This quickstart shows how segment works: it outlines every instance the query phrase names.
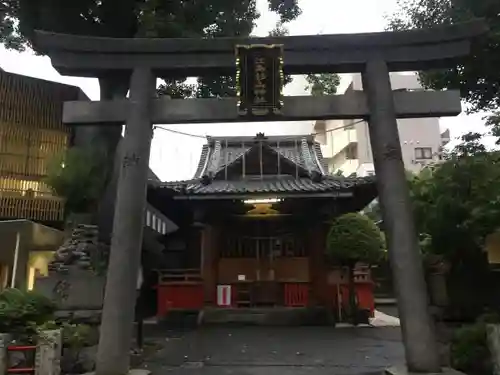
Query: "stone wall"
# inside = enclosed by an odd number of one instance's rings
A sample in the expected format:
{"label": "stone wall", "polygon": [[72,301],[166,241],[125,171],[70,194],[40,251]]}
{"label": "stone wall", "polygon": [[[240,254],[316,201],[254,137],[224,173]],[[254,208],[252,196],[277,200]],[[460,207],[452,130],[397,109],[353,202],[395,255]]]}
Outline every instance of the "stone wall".
{"label": "stone wall", "polygon": [[75,227],[70,236],[61,247],[57,250],[53,260],[49,265],[49,276],[36,278],[35,287],[36,291],[54,300],[62,314],[90,315],[95,316],[94,312],[101,312],[104,297],[105,277],[99,273],[99,265],[104,262],[107,249],[100,245],[97,240],[98,230],[97,226],[81,224]]}
{"label": "stone wall", "polygon": [[37,292],[41,293],[55,301],[61,310],[96,310],[102,308],[104,295],[105,277],[96,275],[93,271],[73,269],[67,274],[51,274],[47,277],[37,278],[35,286]]}

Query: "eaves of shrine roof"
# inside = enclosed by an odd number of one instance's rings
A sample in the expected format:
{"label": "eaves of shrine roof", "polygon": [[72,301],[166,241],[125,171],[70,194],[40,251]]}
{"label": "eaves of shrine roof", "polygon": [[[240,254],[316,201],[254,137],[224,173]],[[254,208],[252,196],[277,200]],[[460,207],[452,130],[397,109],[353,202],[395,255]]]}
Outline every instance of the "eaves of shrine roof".
{"label": "eaves of shrine roof", "polygon": [[176,195],[193,196],[204,197],[226,195],[224,196],[255,194],[275,194],[279,196],[283,194],[290,195],[312,194],[343,193],[349,193],[360,188],[364,188],[373,191],[373,199],[376,195],[376,190],[374,177],[357,177],[326,176],[320,181],[314,181],[309,178],[296,178],[292,176],[265,176],[261,178],[257,176],[254,176],[239,180],[215,180],[208,183],[202,180],[195,180],[157,183],[152,185],[153,188],[169,190]]}
{"label": "eaves of shrine roof", "polygon": [[198,179],[207,176],[213,176],[225,168],[238,161],[252,149],[262,143],[266,147],[270,148],[288,161],[309,172],[310,174],[315,173],[322,175],[326,175],[327,165],[322,155],[319,143],[315,142],[312,135],[284,136],[271,136],[267,137],[262,134],[256,136],[246,137],[207,137],[207,144],[203,146],[200,158],[196,172],[193,178]]}

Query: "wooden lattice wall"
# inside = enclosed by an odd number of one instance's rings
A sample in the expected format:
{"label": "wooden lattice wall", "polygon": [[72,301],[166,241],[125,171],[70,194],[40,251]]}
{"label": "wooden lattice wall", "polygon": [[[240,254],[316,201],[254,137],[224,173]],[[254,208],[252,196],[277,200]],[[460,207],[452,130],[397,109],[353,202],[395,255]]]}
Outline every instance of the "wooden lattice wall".
{"label": "wooden lattice wall", "polygon": [[66,100],[75,100],[78,95],[78,89],[74,87],[4,72],[0,70],[0,219],[22,218],[43,221],[60,221],[63,217],[64,200],[54,196],[49,188],[42,181],[47,172],[48,164],[52,158],[66,150],[70,134],[69,128],[62,124],[62,103]]}

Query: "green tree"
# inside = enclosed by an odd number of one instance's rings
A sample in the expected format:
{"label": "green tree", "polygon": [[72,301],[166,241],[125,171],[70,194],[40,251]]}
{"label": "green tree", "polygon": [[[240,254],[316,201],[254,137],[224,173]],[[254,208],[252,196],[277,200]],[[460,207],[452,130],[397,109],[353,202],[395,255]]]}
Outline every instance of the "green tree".
{"label": "green tree", "polygon": [[[256,7],[256,0],[235,1],[231,0],[216,0],[208,2],[204,0],[180,1],[150,0],[0,0],[0,19],[3,23],[0,30],[0,41],[10,48],[23,49],[26,45],[35,48],[32,43],[35,29],[61,33],[121,38],[146,37],[171,38],[209,38],[231,36],[249,36],[260,15]],[[166,77],[165,83],[159,88],[159,94],[171,95],[173,98],[234,96],[235,77],[209,76],[211,77],[199,77],[197,86],[186,81],[186,77]],[[92,140],[94,147],[106,153],[109,174],[113,172],[114,155],[121,137],[121,126],[90,126],[86,128],[86,137]],[[107,100],[126,96],[129,86],[129,72],[109,72],[99,78],[100,94],[101,99]],[[281,1],[269,0],[269,9],[278,14],[283,23],[295,19],[301,13],[297,0]],[[111,198],[114,194],[114,190],[110,185],[103,195]],[[102,214],[103,221],[110,216]]]}
{"label": "green tree", "polygon": [[78,148],[72,147],[65,154],[54,157],[49,164],[47,174],[43,181],[58,195],[65,198],[65,215],[78,214],[95,214],[96,212],[99,200],[105,188],[107,172],[105,163],[103,163],[104,157],[91,148]]}
{"label": "green tree", "polygon": [[444,255],[451,259],[460,258],[470,252],[476,252],[481,250],[485,236],[489,235],[499,227],[498,218],[500,214],[500,192],[498,188],[500,181],[500,152],[480,152],[474,155],[454,156],[440,165],[414,176],[410,183],[412,198],[418,226],[420,233],[425,233],[430,235],[432,239],[432,248],[434,252]]}
{"label": "green tree", "polygon": [[354,268],[358,262],[372,264],[378,261],[383,257],[385,246],[384,238],[380,230],[371,219],[364,215],[356,213],[349,213],[336,218],[332,223],[327,236],[327,254],[328,258],[348,268],[349,286],[349,305],[351,318],[354,324],[358,324],[357,313],[357,304],[355,291],[354,274]]}
{"label": "green tree", "polygon": [[[230,36],[249,36],[260,15],[256,8],[256,0],[246,0],[239,2],[228,0],[216,0],[208,3],[204,0],[182,1],[145,0],[1,0],[0,16],[3,23],[0,32],[0,41],[8,47],[21,49],[27,44],[33,47],[31,43],[36,29],[62,33],[123,38],[142,37],[175,38],[193,37],[198,38],[208,38]],[[196,88],[192,85],[186,83],[186,77],[169,77],[160,91],[173,97],[188,97],[194,95],[204,97],[231,96],[234,92],[235,77],[199,77],[199,84]],[[129,78],[128,73],[113,73],[99,78],[101,99],[110,99],[117,96],[125,96],[128,90]],[[283,1],[269,0],[269,9],[279,15],[282,22],[287,22],[296,18],[301,13],[297,0]],[[103,147],[113,156],[121,133],[119,127],[94,127],[95,138],[103,141]]]}
{"label": "green tree", "polygon": [[[441,90],[446,88],[460,90],[462,97],[470,103],[473,111],[487,110],[496,112],[489,123],[498,127],[500,100],[500,71],[498,67],[500,60],[500,2],[496,0],[399,0],[397,10],[389,19],[388,28],[392,30],[402,30],[452,24],[477,19],[482,19],[488,24],[490,31],[486,37],[476,39],[472,45],[472,50],[470,55],[461,59],[458,65],[444,70],[437,70],[420,73],[421,80],[425,87]],[[500,134],[500,130],[494,128],[492,132]]]}
{"label": "green tree", "polygon": [[0,3],[0,44],[2,44],[8,49],[14,49],[20,51],[24,49],[24,40],[21,36],[18,29],[17,19],[18,13],[18,2],[14,0],[2,0]]}
{"label": "green tree", "polygon": [[305,89],[311,92],[311,95],[316,96],[334,95],[337,93],[338,87],[340,84],[340,76],[335,73],[323,73],[319,74],[309,74],[305,77],[308,84]]}
{"label": "green tree", "polygon": [[431,168],[427,168],[410,180],[410,189],[418,232],[422,241],[424,254],[429,259],[437,257],[444,260],[449,267],[447,279],[451,305],[455,310],[472,317],[480,312],[492,297],[490,290],[491,281],[486,257],[483,250],[485,237],[499,228],[500,202],[500,192],[498,188],[500,181],[500,152],[486,152],[481,149],[474,151],[469,147],[462,145],[453,151],[446,161]]}

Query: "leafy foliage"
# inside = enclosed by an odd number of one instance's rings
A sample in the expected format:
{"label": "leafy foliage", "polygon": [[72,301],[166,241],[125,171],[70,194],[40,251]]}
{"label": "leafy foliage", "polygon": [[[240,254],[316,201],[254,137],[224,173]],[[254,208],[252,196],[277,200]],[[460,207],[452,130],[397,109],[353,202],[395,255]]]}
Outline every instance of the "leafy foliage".
{"label": "leafy foliage", "polygon": [[496,306],[496,291],[490,287],[495,282],[489,270],[486,256],[483,250],[484,238],[499,228],[498,218],[500,213],[500,194],[497,187],[500,180],[500,152],[485,152],[480,148],[474,151],[476,139],[472,136],[470,145],[461,145],[451,152],[448,160],[431,168],[427,168],[410,179],[410,189],[417,226],[420,236],[422,248],[427,259],[439,257],[447,264],[447,281],[450,304],[449,312],[456,318],[463,319],[475,318],[486,306]]}
{"label": "leafy foliage", "polygon": [[457,66],[444,70],[438,70],[420,73],[420,77],[425,87],[436,89],[460,89],[463,98],[473,105],[473,110],[490,110],[500,107],[500,71],[498,67],[500,60],[500,2],[496,0],[399,0],[398,9],[389,20],[389,30],[402,30],[452,24],[480,18],[488,24],[490,31],[488,35],[473,42],[470,55],[460,60]]}
{"label": "leafy foliage", "polygon": [[479,322],[472,325],[467,325],[460,328],[454,333],[451,344],[451,363],[453,368],[468,374],[475,374],[482,375],[493,374],[493,370],[490,353],[488,348],[487,341],[486,324]]}
{"label": "leafy foliage", "polygon": [[61,326],[63,330],[63,345],[70,348],[79,350],[85,347],[93,346],[97,344],[98,338],[91,326],[86,324],[73,324],[65,322]]}
{"label": "leafy foliage", "polygon": [[500,193],[497,187],[500,182],[500,152],[487,153],[482,151],[471,156],[470,151],[466,146],[462,146],[450,159],[432,169],[426,169],[418,175],[414,175],[410,183],[413,205],[419,231],[430,236],[431,240],[430,247],[434,253],[444,255],[449,259],[463,257],[464,253],[480,251],[485,237],[497,229],[499,225],[498,220],[500,213]]}
{"label": "leafy foliage", "polygon": [[12,288],[3,291],[0,295],[0,332],[13,333],[18,339],[31,341],[37,332],[37,327],[42,324],[51,319],[56,307],[54,303],[49,299],[34,292],[25,292]]}
{"label": "leafy foliage", "polygon": [[332,223],[327,236],[327,255],[330,259],[348,267],[349,291],[349,312],[350,318],[353,324],[358,324],[363,315],[358,310],[356,295],[354,276],[354,268],[357,262],[361,262],[372,264],[382,259],[384,252],[385,242],[382,233],[372,220],[366,216],[358,213],[349,213],[336,218]]}
{"label": "leafy foliage", "polygon": [[340,84],[340,76],[335,73],[324,73],[320,74],[309,74],[305,77],[308,84],[305,89],[311,92],[311,95],[316,96],[334,95],[337,93],[338,87]]}
{"label": "leafy foliage", "polygon": [[52,188],[56,194],[66,199],[65,214],[76,213],[93,213],[102,194],[106,185],[107,168],[107,164],[103,162],[105,156],[91,148],[78,148],[74,147],[67,150],[66,154],[55,157],[49,164],[47,173],[44,182]]}
{"label": "leafy foliage", "polygon": [[[5,23],[0,31],[0,41],[10,47],[19,49],[23,47],[22,41],[27,40],[29,45],[34,36],[33,31],[38,29],[62,33],[123,38],[142,37],[173,38],[209,38],[229,36],[249,36],[260,15],[256,7],[256,0],[246,0],[238,2],[230,0],[216,0],[208,3],[204,0],[182,1],[142,0],[74,0],[70,3],[64,0],[3,0],[6,4],[0,10],[0,16]],[[199,88],[195,93],[192,84],[186,83],[186,77],[168,78],[160,90],[160,94],[166,94],[175,97],[188,97],[194,95],[201,97],[217,97],[234,95],[235,78],[214,76],[198,78]],[[285,23],[298,17],[301,11],[297,0],[289,0],[285,1],[269,0],[269,9],[279,14],[281,22]],[[117,77],[122,81],[128,77]]]}
{"label": "leafy foliage", "polygon": [[348,213],[337,218],[332,222],[327,239],[327,255],[331,258],[338,261],[342,264],[350,264],[358,262],[373,263],[378,261],[382,257],[385,244],[382,233],[372,220],[364,215],[356,213]]}
{"label": "leafy foliage", "polygon": [[449,152],[443,154],[447,158],[458,158],[477,155],[481,154],[486,152],[486,146],[481,142],[483,135],[479,133],[475,132],[468,132],[460,137],[461,142],[457,145]]}
{"label": "leafy foliage", "polygon": [[12,49],[20,51],[24,50],[24,46],[25,40],[20,36],[18,28],[17,18],[19,9],[18,5],[18,1],[14,0],[2,0],[0,3],[0,44],[2,44],[8,49]]}

